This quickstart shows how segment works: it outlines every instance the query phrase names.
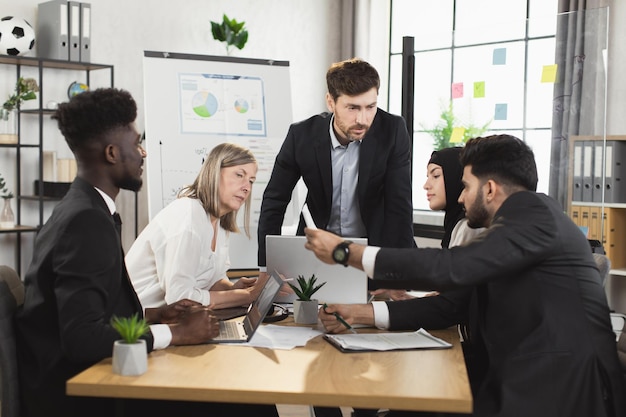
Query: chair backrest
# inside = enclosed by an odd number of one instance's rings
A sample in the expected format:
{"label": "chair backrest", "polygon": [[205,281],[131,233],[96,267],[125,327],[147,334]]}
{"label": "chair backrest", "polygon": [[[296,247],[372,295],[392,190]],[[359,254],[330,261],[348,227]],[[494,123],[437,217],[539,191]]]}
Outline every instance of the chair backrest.
{"label": "chair backrest", "polygon": [[3,417],[19,417],[19,386],[17,368],[16,345],[13,319],[17,307],[23,304],[24,300],[24,286],[17,273],[11,268],[0,264],[0,385],[0,415]]}
{"label": "chair backrest", "polygon": [[602,285],[606,285],[605,284],[610,274],[610,270],[611,264],[610,259],[606,255],[598,253],[592,253],[593,257],[600,272],[600,276],[602,281]]}

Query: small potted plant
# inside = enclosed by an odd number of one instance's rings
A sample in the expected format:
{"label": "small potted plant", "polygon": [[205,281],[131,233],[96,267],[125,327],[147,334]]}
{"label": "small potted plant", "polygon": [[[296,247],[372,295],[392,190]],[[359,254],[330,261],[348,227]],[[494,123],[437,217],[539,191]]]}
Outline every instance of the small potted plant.
{"label": "small potted plant", "polygon": [[245,22],[238,22],[234,19],[229,19],[224,13],[222,23],[211,21],[211,31],[214,39],[221,42],[225,42],[226,46],[227,55],[230,55],[233,46],[241,50],[245,45],[248,39],[248,32],[245,27]]}
{"label": "small potted plant", "polygon": [[147,369],[147,346],[145,340],[139,338],[149,331],[149,327],[146,321],[137,314],[129,318],[113,316],[111,320],[111,325],[120,335],[123,338],[114,342],[112,362],[113,372],[122,375],[132,376],[144,374]]}
{"label": "small potted plant", "polygon": [[289,283],[289,285],[293,290],[297,297],[293,304],[294,314],[294,322],[300,324],[312,324],[317,323],[318,305],[318,299],[312,299],[313,294],[317,292],[326,282],[316,285],[317,278],[314,274],[308,279],[301,275],[298,276],[297,281],[297,286],[293,284]]}

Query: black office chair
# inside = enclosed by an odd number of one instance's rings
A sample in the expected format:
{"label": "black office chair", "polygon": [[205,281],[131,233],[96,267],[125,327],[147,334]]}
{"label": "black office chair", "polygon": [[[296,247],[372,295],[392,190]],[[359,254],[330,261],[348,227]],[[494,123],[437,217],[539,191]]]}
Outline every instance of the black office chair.
{"label": "black office chair", "polygon": [[19,417],[19,386],[17,369],[16,346],[13,320],[15,312],[18,306],[22,305],[24,301],[24,287],[22,282],[16,272],[8,266],[0,265],[0,381],[1,385],[0,398],[0,415],[3,417]]}

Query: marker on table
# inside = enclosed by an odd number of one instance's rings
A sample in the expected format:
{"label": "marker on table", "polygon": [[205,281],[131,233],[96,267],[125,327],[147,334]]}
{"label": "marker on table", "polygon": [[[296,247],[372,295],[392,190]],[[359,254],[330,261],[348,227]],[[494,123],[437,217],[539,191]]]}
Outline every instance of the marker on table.
{"label": "marker on table", "polygon": [[324,303],[322,307],[325,313],[334,315],[339,322],[349,330],[353,333],[357,333],[356,332],[352,326],[342,318],[340,314],[336,312],[332,313],[328,313],[326,312],[326,308],[328,307],[326,303]]}

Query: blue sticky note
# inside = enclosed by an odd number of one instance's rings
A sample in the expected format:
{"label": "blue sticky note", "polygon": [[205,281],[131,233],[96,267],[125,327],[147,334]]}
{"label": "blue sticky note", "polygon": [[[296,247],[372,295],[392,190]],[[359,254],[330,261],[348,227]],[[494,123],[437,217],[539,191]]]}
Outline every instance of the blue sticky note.
{"label": "blue sticky note", "polygon": [[493,65],[506,65],[506,48],[497,48],[493,50]]}
{"label": "blue sticky note", "polygon": [[507,120],[508,114],[508,104],[504,103],[498,103],[495,105],[494,120]]}

